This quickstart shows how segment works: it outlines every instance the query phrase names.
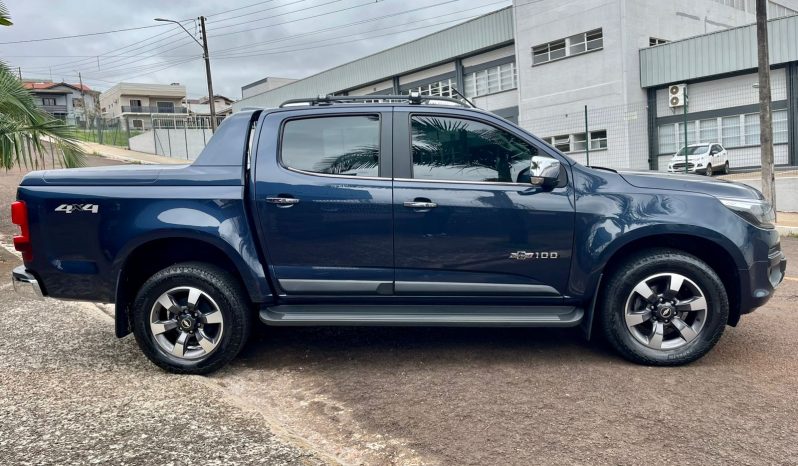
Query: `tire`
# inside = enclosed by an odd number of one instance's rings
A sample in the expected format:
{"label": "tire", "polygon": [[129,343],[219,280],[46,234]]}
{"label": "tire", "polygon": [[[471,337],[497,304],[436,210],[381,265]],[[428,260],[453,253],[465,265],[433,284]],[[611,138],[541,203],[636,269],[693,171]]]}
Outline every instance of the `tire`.
{"label": "tire", "polygon": [[148,359],[166,371],[182,374],[207,374],[221,368],[233,359],[244,346],[249,336],[253,313],[239,282],[230,278],[230,274],[210,264],[192,262],[173,265],[156,273],[144,283],[138,292],[132,308],[133,329],[137,343]]}
{"label": "tire", "polygon": [[[687,253],[668,249],[652,249],[633,255],[613,270],[601,292],[599,322],[604,337],[624,358],[637,363],[656,366],[674,366],[689,363],[700,358],[712,349],[722,335],[728,320],[729,305],[725,287],[716,273],[703,261]],[[678,288],[678,295],[667,289],[672,287]]]}
{"label": "tire", "polygon": [[712,168],[711,164],[708,164],[705,170],[705,175],[711,177],[713,174]]}
{"label": "tire", "polygon": [[723,173],[724,174],[729,174],[729,163],[727,160],[724,164]]}

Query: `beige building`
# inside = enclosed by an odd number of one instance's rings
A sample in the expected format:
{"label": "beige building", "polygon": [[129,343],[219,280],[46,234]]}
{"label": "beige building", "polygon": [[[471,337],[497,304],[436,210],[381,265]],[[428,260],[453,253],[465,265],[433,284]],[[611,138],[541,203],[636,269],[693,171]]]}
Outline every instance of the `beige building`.
{"label": "beige building", "polygon": [[161,116],[175,116],[188,113],[184,103],[186,96],[185,86],[175,83],[169,85],[161,84],[120,83],[100,94],[100,110],[105,119],[119,119],[123,127],[132,130],[146,130],[152,128],[152,119]]}

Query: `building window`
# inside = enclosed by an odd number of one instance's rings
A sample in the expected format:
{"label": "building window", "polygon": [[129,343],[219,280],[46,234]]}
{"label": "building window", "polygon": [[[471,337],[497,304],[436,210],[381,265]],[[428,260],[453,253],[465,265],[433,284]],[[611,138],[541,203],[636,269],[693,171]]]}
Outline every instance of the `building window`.
{"label": "building window", "polygon": [[142,106],[142,103],[140,99],[130,99],[130,106],[134,108],[139,108],[139,110]]}
{"label": "building window", "polygon": [[56,104],[56,99],[54,98],[42,98],[42,105],[45,106],[55,106]]}
{"label": "building window", "polygon": [[603,36],[602,29],[601,28],[578,34],[565,38],[532,47],[533,59],[533,65],[543,64],[552,61],[569,56],[577,55],[603,48]]}
{"label": "building window", "polygon": [[133,119],[132,122],[133,129],[139,130],[143,130],[143,120],[139,119]]}
{"label": "building window", "polygon": [[760,136],[759,113],[753,113],[744,115],[744,145],[760,145]]}
{"label": "building window", "polygon": [[160,101],[156,103],[157,107],[158,113],[174,113],[174,109],[175,107],[174,102],[164,101]]}
{"label": "building window", "polygon": [[401,94],[406,95],[413,91],[418,92],[422,95],[432,96],[453,97],[459,97],[452,89],[456,89],[456,80],[452,78],[447,79],[432,83],[427,84],[413,88],[403,90]]}
{"label": "building window", "polygon": [[675,126],[676,125],[670,124],[658,126],[658,141],[659,153],[676,153]]}
{"label": "building window", "polygon": [[[566,153],[586,151],[586,133],[576,133],[574,134],[561,135],[544,138],[542,139],[560,151]],[[598,150],[607,149],[607,130],[590,131],[590,150]]]}
{"label": "building window", "polygon": [[82,108],[83,106],[83,102],[82,98],[74,98],[73,97],[72,102],[73,107],[78,108]]}
{"label": "building window", "polygon": [[778,110],[772,112],[773,136],[773,144],[783,143],[787,143],[787,132],[788,128],[787,121],[787,110]]}
{"label": "building window", "polygon": [[699,127],[698,142],[703,143],[710,143],[717,142],[717,138],[718,134],[717,129],[717,118],[701,120],[698,123]]}
{"label": "building window", "polygon": [[468,97],[473,97],[505,91],[517,88],[517,71],[514,62],[509,63],[470,73],[464,75],[465,95]]}
{"label": "building window", "polygon": [[649,46],[655,46],[665,44],[671,41],[666,40],[653,37],[649,37]]}
{"label": "building window", "polygon": [[722,145],[727,148],[732,147],[736,147],[741,145],[740,140],[741,133],[740,118],[739,114],[734,116],[723,117],[721,130],[722,136]]}
{"label": "building window", "polygon": [[413,179],[515,183],[523,179],[523,175],[529,172],[531,157],[538,154],[536,148],[520,138],[501,129],[476,121],[456,118],[432,116],[413,116],[412,121],[412,139]]}
{"label": "building window", "polygon": [[325,174],[336,174],[352,176],[378,176],[380,152],[380,121],[377,115],[358,115],[300,119],[288,121],[284,126],[282,138],[281,161],[287,167],[310,172]]}

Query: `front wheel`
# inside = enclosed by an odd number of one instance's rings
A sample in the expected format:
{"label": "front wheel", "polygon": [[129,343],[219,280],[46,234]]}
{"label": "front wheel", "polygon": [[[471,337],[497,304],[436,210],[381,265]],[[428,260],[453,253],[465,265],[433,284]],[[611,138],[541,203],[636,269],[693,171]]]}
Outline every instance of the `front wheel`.
{"label": "front wheel", "polygon": [[614,270],[602,292],[600,323],[605,337],[622,356],[634,362],[651,365],[668,366],[689,363],[703,356],[716,344],[723,332],[728,319],[729,307],[726,291],[720,278],[706,263],[691,255],[676,250],[656,249],[634,255]]}
{"label": "front wheel", "polygon": [[706,176],[710,176],[709,177],[713,176],[713,169],[711,165],[712,164],[708,164],[705,171]]}
{"label": "front wheel", "polygon": [[725,174],[729,174],[729,163],[727,160],[724,164],[723,173]]}
{"label": "front wheel", "polygon": [[209,264],[199,263],[184,263],[171,266],[157,273],[147,280],[138,292],[132,309],[133,327],[136,339],[143,352],[153,363],[170,372],[192,374],[204,374],[217,370],[234,358],[245,344],[250,331],[251,309],[245,300],[240,284],[222,270]]}

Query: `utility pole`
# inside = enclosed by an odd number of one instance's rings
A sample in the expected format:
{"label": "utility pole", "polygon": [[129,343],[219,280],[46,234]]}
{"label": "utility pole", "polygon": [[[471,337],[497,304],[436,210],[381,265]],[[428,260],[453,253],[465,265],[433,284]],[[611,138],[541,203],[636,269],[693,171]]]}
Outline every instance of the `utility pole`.
{"label": "utility pole", "polygon": [[21,67],[18,67],[18,70],[19,80],[22,81],[22,78]]}
{"label": "utility pole", "polygon": [[217,127],[214,99],[214,94],[212,84],[211,70],[210,65],[206,31],[205,24],[205,16],[199,16],[200,21],[202,38],[203,56],[205,61],[206,75],[208,90],[209,105],[211,121],[211,129],[214,133]]}
{"label": "utility pole", "polygon": [[772,132],[771,95],[767,15],[767,0],[756,0],[756,22],[758,53],[758,78],[760,122],[761,170],[762,192],[766,200],[772,204],[775,212],[776,200],[774,169],[774,160]]}
{"label": "utility pole", "polygon": [[215,132],[217,126],[216,121],[215,105],[213,99],[214,97],[209,57],[207,41],[207,36],[205,26],[205,16],[200,16],[199,18],[201,26],[202,42],[198,41],[195,36],[190,33],[179,21],[161,18],[155,18],[155,21],[165,22],[169,22],[179,25],[203,50],[203,57],[205,62],[207,86],[208,88],[209,107],[211,116],[211,126],[212,132]]}
{"label": "utility pole", "polygon": [[[85,93],[82,78],[81,72],[78,72],[79,80],[81,95],[82,109],[84,120],[88,121],[87,112],[87,108],[85,100]],[[85,126],[88,126],[87,122]]]}

